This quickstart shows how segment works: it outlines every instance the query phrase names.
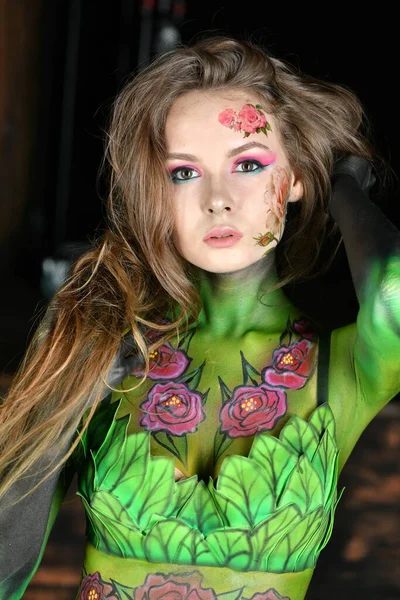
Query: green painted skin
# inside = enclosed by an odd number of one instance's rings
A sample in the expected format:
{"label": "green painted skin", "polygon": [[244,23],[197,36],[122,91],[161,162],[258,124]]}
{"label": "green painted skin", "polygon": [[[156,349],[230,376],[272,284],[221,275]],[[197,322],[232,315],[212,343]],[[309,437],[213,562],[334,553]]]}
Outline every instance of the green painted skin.
{"label": "green painted skin", "polygon": [[[88,542],[81,590],[91,587],[95,575],[119,597],[134,598],[135,590],[142,589],[151,573],[185,577],[191,582],[201,575],[203,588],[212,589],[215,594],[236,593],[238,598],[249,598],[258,592],[268,598],[272,587],[274,595],[299,600],[303,598],[320,552],[330,538],[337,499],[337,475],[370,416],[372,406],[363,394],[358,374],[343,370],[343,359],[354,347],[355,324],[332,332],[329,402],[316,409],[316,385],[318,337],[313,324],[288,302],[281,289],[263,297],[263,305],[256,298],[276,277],[271,255],[233,276],[198,273],[204,308],[197,326],[187,336],[154,354],[149,378],[137,391],[114,394],[111,404],[100,409],[91,425],[82,450],[84,465],[80,470],[79,489],[87,515]],[[194,414],[186,410],[184,388],[198,401]],[[245,409],[256,413],[259,427],[246,425]],[[381,330],[377,343],[384,349],[390,330]],[[126,390],[138,381],[139,372],[120,386]],[[393,369],[397,359],[390,354],[384,368]],[[269,422],[264,417],[274,407],[276,418]],[[233,401],[242,388],[246,392],[237,405]],[[360,423],[354,423],[354,405],[358,406]],[[175,482],[174,466],[185,476]],[[267,387],[265,400],[259,390],[263,384]],[[239,436],[235,418],[244,426]],[[172,429],[185,422],[178,434]],[[304,355],[296,353],[303,343]],[[224,429],[224,416],[231,415]]]}
{"label": "green painted skin", "polygon": [[[199,287],[204,304],[197,325],[188,335],[170,343],[182,362],[168,362],[166,353],[153,356],[153,369],[173,364],[172,375],[159,379],[156,371],[134,392],[116,394],[99,408],[74,462],[79,471],[79,491],[87,512],[87,544],[81,588],[77,595],[80,600],[101,597],[113,600],[148,597],[151,589],[210,598],[224,594],[224,598],[268,600],[303,600],[319,553],[330,536],[335,505],[337,477],[366,425],[400,389],[400,259],[398,231],[391,230],[393,242],[388,244],[388,231],[375,216],[369,223],[380,230],[389,253],[371,256],[361,252],[356,262],[351,247],[357,220],[352,220],[352,235],[346,235],[346,222],[339,222],[345,240],[360,307],[356,322],[331,332],[328,403],[316,409],[316,383],[319,336],[310,319],[289,302],[281,290],[260,296],[276,279],[273,251],[246,269],[231,275],[199,272]],[[67,468],[55,493],[42,552],[68,483]],[[197,405],[177,434],[168,433],[186,409],[183,385]],[[30,576],[6,593],[11,600],[21,598]],[[138,372],[122,384],[121,391],[138,382]],[[243,414],[248,410],[258,414],[259,421],[249,422]],[[155,387],[168,385],[181,388],[157,387],[160,411],[154,410]],[[170,415],[169,427],[157,428],[162,415]],[[373,234],[378,247],[379,234],[364,230],[362,238],[367,242]],[[174,466],[185,476],[175,483]],[[267,465],[275,466],[275,479]]]}

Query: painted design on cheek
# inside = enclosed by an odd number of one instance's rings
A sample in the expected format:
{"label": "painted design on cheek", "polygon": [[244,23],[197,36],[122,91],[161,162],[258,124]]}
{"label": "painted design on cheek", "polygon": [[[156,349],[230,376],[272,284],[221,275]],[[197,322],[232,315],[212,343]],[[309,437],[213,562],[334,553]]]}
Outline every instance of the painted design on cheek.
{"label": "painted design on cheek", "polygon": [[240,131],[244,133],[243,137],[247,137],[251,134],[258,133],[263,133],[268,136],[268,131],[273,131],[267,120],[262,108],[259,104],[255,105],[249,104],[245,104],[239,112],[237,112],[230,108],[228,108],[221,112],[218,116],[219,123],[236,131]]}
{"label": "painted design on cheek", "polygon": [[[267,232],[263,234],[260,233],[258,237],[254,237],[253,239],[255,239],[257,243],[255,244],[258,245],[263,246],[267,246],[273,241],[279,242],[279,240],[274,236],[272,232]],[[262,255],[265,256],[270,252],[273,250],[273,246]]]}
{"label": "painted design on cheek", "polygon": [[[256,244],[265,247],[274,241],[278,244],[283,234],[284,222],[286,214],[287,200],[289,188],[289,178],[285,170],[281,167],[275,167],[271,173],[271,177],[264,194],[265,201],[268,206],[266,227],[268,227],[267,232],[263,234],[260,233],[258,237],[254,237]],[[266,251],[263,255],[264,256],[274,249],[275,245]]]}

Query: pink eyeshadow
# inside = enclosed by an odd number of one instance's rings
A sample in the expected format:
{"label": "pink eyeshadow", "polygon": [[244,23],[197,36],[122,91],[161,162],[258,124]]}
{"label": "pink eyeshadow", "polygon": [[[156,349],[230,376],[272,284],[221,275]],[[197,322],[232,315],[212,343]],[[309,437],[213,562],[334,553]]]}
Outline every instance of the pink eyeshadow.
{"label": "pink eyeshadow", "polygon": [[270,165],[271,164],[276,161],[276,155],[275,153],[267,154],[263,153],[258,155],[256,154],[241,156],[234,162],[234,166],[242,162],[252,160],[258,161],[261,165],[266,166]]}
{"label": "pink eyeshadow", "polygon": [[168,171],[170,174],[175,170],[178,168],[184,168],[193,170],[197,172],[201,175],[202,175],[202,171],[198,168],[186,163],[181,163],[183,164],[175,164],[171,166],[168,167]]}

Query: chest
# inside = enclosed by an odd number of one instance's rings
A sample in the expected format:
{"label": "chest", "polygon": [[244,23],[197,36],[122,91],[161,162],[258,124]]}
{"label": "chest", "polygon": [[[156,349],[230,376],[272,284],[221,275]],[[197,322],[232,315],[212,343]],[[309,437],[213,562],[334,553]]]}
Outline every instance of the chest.
{"label": "chest", "polygon": [[150,355],[150,370],[145,381],[138,385],[144,371],[139,368],[124,384],[124,389],[137,388],[124,394],[116,419],[130,414],[128,433],[148,431],[150,435],[150,451],[153,456],[172,456],[180,472],[187,478],[195,474],[207,481],[209,475],[216,479],[223,457],[232,454],[247,456],[256,434],[262,432],[276,436],[291,415],[296,414],[306,419],[316,406],[316,382],[318,355],[318,337],[304,320],[289,322],[287,329],[279,334],[253,333],[240,340],[213,340],[212,336],[192,331],[177,341],[161,345]]}

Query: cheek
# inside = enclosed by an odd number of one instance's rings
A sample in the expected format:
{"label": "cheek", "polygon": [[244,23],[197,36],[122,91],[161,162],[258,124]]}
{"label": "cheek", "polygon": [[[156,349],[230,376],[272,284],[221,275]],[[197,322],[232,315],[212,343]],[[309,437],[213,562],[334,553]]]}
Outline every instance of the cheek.
{"label": "cheek", "polygon": [[264,198],[265,202],[268,206],[268,210],[273,212],[274,215],[279,218],[283,218],[285,214],[287,201],[290,185],[289,175],[285,169],[281,167],[275,167],[271,174],[265,190]]}

